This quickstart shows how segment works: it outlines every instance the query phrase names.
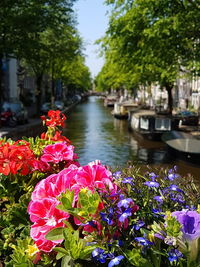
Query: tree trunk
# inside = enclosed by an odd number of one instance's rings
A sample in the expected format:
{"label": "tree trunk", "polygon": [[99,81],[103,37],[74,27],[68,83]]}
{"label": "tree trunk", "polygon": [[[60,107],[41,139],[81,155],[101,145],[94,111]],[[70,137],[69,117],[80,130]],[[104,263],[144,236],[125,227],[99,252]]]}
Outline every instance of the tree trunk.
{"label": "tree trunk", "polygon": [[41,96],[42,84],[43,74],[38,74],[40,75],[36,75],[36,87],[37,85],[36,94],[36,103],[37,111],[36,109],[37,115],[40,115],[41,101]]}
{"label": "tree trunk", "polygon": [[173,101],[172,92],[173,86],[170,84],[166,84],[165,87],[167,91],[168,95],[168,106],[169,114],[171,114],[172,116],[173,106]]}

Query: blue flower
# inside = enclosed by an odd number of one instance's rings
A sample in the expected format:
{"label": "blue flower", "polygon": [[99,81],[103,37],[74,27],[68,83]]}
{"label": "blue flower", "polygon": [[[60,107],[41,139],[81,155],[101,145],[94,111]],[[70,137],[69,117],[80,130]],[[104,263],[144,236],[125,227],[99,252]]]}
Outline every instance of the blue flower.
{"label": "blue flower", "polygon": [[161,216],[164,217],[164,214],[163,214],[161,209],[160,208],[156,209],[152,208],[152,211],[155,217]]}
{"label": "blue flower", "polygon": [[149,177],[153,180],[151,181],[155,181],[155,178],[158,177],[154,172],[151,172],[150,174],[149,172]]}
{"label": "blue flower", "polygon": [[155,200],[161,204],[162,202],[163,204],[163,197],[161,196],[154,196],[154,200]]}
{"label": "blue flower", "polygon": [[151,245],[152,245],[154,244],[147,239],[143,237],[135,237],[135,241],[142,245],[143,246],[147,247]]}
{"label": "blue flower", "polygon": [[175,203],[176,202],[180,204],[184,204],[185,202],[185,200],[183,195],[178,193],[174,193],[170,194],[171,201],[172,199]]}
{"label": "blue flower", "polygon": [[167,177],[170,181],[172,181],[180,176],[174,173],[169,173]]}
{"label": "blue flower", "polygon": [[123,179],[122,182],[123,183],[124,183],[127,184],[125,183],[133,185],[133,178],[131,177],[127,177]]}
{"label": "blue flower", "polygon": [[147,185],[149,187],[153,187],[157,188],[161,185],[157,182],[153,181],[148,181],[143,184]]}
{"label": "blue flower", "polygon": [[120,222],[124,222],[127,217],[132,216],[132,210],[133,209],[129,208],[127,209],[120,215],[119,220]]}
{"label": "blue flower", "polygon": [[112,267],[120,264],[121,260],[125,259],[124,258],[124,256],[122,255],[120,255],[118,256],[113,259],[108,263],[108,267]]}
{"label": "blue flower", "polygon": [[101,263],[105,263],[107,258],[107,255],[104,250],[100,248],[97,248],[92,251],[92,256],[93,260],[94,260]]}
{"label": "blue flower", "polygon": [[122,173],[121,171],[115,171],[117,172],[113,173],[113,176],[116,178],[120,178]]}
{"label": "blue flower", "polygon": [[127,198],[125,199],[121,199],[123,200],[119,201],[117,205],[119,209],[120,208],[123,207],[127,209],[130,205],[131,203],[132,205],[133,201],[131,198]]}
{"label": "blue flower", "polygon": [[106,222],[109,224],[107,225],[112,225],[113,224],[113,220],[112,219],[113,215],[111,213],[109,214],[105,214],[107,213],[100,212],[101,219]]}
{"label": "blue flower", "polygon": [[144,226],[145,224],[146,223],[142,221],[138,221],[134,224],[133,225],[132,229],[137,230],[138,230]]}
{"label": "blue flower", "polygon": [[171,249],[168,253],[169,257],[168,258],[170,262],[178,261],[180,257],[181,259],[183,257],[183,255],[179,250],[175,249]]}
{"label": "blue flower", "polygon": [[173,191],[175,191],[183,193],[183,191],[176,185],[170,185],[169,189]]}

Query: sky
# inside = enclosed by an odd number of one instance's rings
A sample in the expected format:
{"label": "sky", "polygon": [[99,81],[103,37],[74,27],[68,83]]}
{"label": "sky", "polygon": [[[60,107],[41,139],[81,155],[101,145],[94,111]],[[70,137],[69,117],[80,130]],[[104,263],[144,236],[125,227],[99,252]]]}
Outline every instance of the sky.
{"label": "sky", "polygon": [[86,64],[89,68],[93,78],[97,75],[103,65],[103,58],[100,58],[98,54],[99,46],[94,44],[96,40],[104,36],[108,23],[108,16],[106,16],[106,11],[107,13],[108,7],[103,4],[104,0],[78,0],[75,5],[75,11],[77,15],[78,26],[78,30],[82,38],[83,38],[85,50],[84,53],[86,56]]}

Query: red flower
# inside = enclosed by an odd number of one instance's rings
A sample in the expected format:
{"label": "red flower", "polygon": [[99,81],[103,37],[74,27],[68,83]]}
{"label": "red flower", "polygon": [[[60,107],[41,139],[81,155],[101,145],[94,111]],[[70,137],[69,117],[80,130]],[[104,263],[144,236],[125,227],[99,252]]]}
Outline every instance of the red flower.
{"label": "red flower", "polygon": [[45,132],[41,134],[41,139],[47,140],[51,139],[49,140],[56,141],[61,141],[66,142],[69,146],[71,143],[71,141],[67,138],[64,136],[62,136],[60,131],[56,131],[55,135],[52,137],[51,137],[46,133]]}
{"label": "red flower", "polygon": [[11,145],[12,144],[6,143],[0,147],[0,173],[4,173],[2,174],[7,175],[10,173],[15,174],[18,172],[22,175],[26,175],[31,172],[34,164],[35,158],[35,156],[33,152],[30,148],[30,147],[29,143],[24,141],[20,140]]}
{"label": "red flower", "polygon": [[46,115],[50,118],[49,119],[44,116],[41,116],[41,119],[45,122],[46,126],[53,127],[59,126],[64,127],[64,121],[66,120],[66,116],[63,114],[61,114],[61,111],[57,110],[56,111],[52,110],[50,110],[49,112],[48,110],[48,115]]}

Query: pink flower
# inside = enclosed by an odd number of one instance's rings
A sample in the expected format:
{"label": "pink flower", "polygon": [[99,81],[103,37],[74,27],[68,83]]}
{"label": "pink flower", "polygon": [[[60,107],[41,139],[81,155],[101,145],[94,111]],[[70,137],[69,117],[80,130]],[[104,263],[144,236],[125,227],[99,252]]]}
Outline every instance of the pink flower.
{"label": "pink flower", "polygon": [[61,161],[72,161],[74,158],[74,146],[70,145],[68,145],[64,142],[60,143],[56,143],[52,145],[48,145],[44,148],[43,153],[43,154],[41,157],[41,161],[46,162],[52,162],[57,164],[58,163]]}
{"label": "pink flower", "polygon": [[[45,235],[52,229],[59,227],[64,227],[63,219],[64,220],[68,219],[70,215],[57,209],[56,206],[60,203],[57,198],[62,192],[66,192],[66,189],[74,190],[75,194],[73,206],[75,206],[78,200],[78,194],[81,188],[87,188],[93,192],[96,188],[104,190],[104,191],[108,189],[112,192],[117,190],[117,186],[112,183],[112,175],[110,171],[98,161],[92,162],[85,166],[81,167],[72,164],[57,174],[53,174],[39,182],[36,186],[32,194],[31,201],[28,207],[28,211],[30,215],[30,220],[34,223],[31,227],[31,237],[34,239],[37,246],[41,251],[49,252],[58,244],[63,240],[49,241],[45,239]],[[45,152],[51,151],[52,146],[47,146],[44,151]],[[53,157],[61,158],[58,152],[58,154],[49,155]],[[88,226],[84,230],[90,231],[95,229]],[[100,204],[98,210],[102,208]],[[64,146],[62,142],[60,146]]]}
{"label": "pink flower", "polygon": [[37,184],[33,192],[31,197],[33,201],[40,200],[44,198],[55,198],[59,196],[62,192],[66,192],[66,189],[70,189],[76,182],[74,178],[78,169],[79,168],[75,165],[70,165],[69,167],[63,170],[57,174],[53,174],[42,180]]}
{"label": "pink flower", "polygon": [[49,171],[51,167],[50,166],[47,162],[44,162],[40,160],[35,160],[33,163],[34,170],[39,170],[41,172],[45,172]]}
{"label": "pink flower", "polygon": [[64,227],[64,225],[63,220],[67,220],[68,219],[70,215],[67,213],[59,210],[55,207],[60,203],[57,199],[51,199],[45,198],[41,200],[31,201],[29,204],[28,209],[28,213],[29,211],[31,221],[35,223],[31,226],[31,236],[36,242],[36,244],[40,250],[47,252],[51,251],[53,247],[55,247],[57,244],[62,242],[62,240],[50,241],[49,241],[45,239],[45,235],[52,229],[59,227]]}
{"label": "pink flower", "polygon": [[95,162],[92,162],[85,166],[79,168],[75,177],[75,179],[77,184],[72,187],[72,189],[79,188],[79,189],[84,188],[86,187],[92,191],[96,188],[106,190],[106,187],[108,187],[110,191],[116,189],[116,186],[113,184],[112,179],[112,173],[108,170],[104,167],[106,166],[101,165],[99,161]]}

